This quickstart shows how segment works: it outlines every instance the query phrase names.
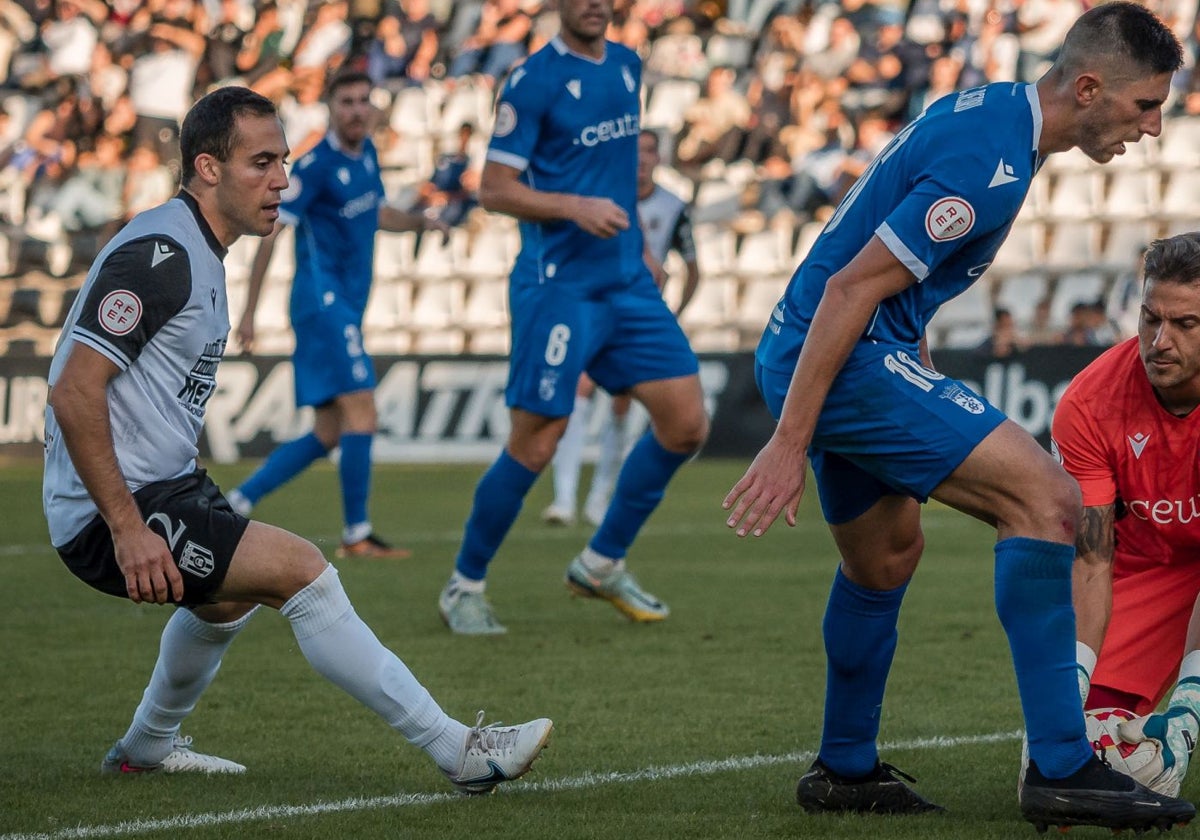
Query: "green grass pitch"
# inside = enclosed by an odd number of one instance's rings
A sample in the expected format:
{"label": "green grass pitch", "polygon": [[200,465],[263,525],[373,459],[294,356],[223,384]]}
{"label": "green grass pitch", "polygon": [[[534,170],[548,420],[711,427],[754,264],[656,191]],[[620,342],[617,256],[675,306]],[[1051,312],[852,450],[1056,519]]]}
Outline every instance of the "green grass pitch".
{"label": "green grass pitch", "polygon": [[[1004,838],[1035,835],[1019,818],[1015,790],[1021,720],[1005,639],[992,609],[992,531],[936,504],[925,508],[927,551],[901,614],[900,643],[882,715],[883,757],[920,779],[918,791],[949,808],[944,816],[912,818],[806,816],[794,803],[794,785],[819,740],[824,678],[820,625],[836,555],[813,498],[806,498],[795,530],[778,523],[764,538],[739,540],[725,526],[720,501],[746,464],[702,459],[683,468],[628,558],[643,584],[673,607],[670,619],[657,627],[632,625],[606,604],[571,599],[561,581],[565,565],[590,535],[588,528],[551,529],[538,520],[551,492],[547,478],[539,481],[491,571],[489,594],[509,635],[482,639],[451,637],[436,613],[436,597],[449,572],[480,466],[380,466],[375,473],[371,513],[381,535],[415,549],[408,561],[337,561],[342,579],[360,614],[455,717],[470,722],[481,707],[490,721],[552,716],[557,732],[529,778],[476,801],[454,797],[430,760],[308,668],[282,618],[264,609],[233,646],[216,681],[183,727],[200,749],[236,759],[250,768],[241,778],[101,778],[99,759],[126,727],[152,666],[168,608],[137,606],[93,592],[70,576],[48,545],[40,504],[40,464],[7,464],[0,473],[0,565],[5,595],[0,704],[0,840],[16,837],[287,838],[886,838]],[[317,541],[332,558],[341,521],[336,472],[323,464],[265,501],[255,515]],[[250,467],[214,466],[217,482],[230,488]]]}

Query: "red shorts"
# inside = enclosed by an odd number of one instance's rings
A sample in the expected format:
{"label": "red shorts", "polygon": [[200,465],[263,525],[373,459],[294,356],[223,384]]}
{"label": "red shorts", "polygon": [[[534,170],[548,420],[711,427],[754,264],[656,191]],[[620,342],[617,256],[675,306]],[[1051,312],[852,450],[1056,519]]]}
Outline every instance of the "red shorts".
{"label": "red shorts", "polygon": [[1114,576],[1112,614],[1092,680],[1093,686],[1101,686],[1142,698],[1133,712],[1143,715],[1151,712],[1162,698],[1175,684],[1183,655],[1188,624],[1200,589],[1200,563],[1150,566],[1123,577]]}

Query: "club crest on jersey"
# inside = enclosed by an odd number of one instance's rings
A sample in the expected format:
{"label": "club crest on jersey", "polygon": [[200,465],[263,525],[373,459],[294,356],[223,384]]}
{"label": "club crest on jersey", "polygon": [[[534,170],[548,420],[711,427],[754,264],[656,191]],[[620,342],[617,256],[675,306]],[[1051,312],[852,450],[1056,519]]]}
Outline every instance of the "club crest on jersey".
{"label": "club crest on jersey", "polygon": [[958,385],[947,385],[939,396],[943,399],[948,399],[971,414],[976,415],[982,414],[985,410],[985,405],[981,399]]}
{"label": "club crest on jersey", "polygon": [[624,82],[628,92],[633,93],[636,87],[636,82],[628,66],[622,65],[621,71]]}
{"label": "club crest on jersey", "polygon": [[952,196],[936,200],[928,210],[925,220],[926,232],[933,241],[938,242],[950,241],[964,236],[973,228],[975,221],[975,212],[971,204],[961,197]]}
{"label": "club crest on jersey", "polygon": [[99,305],[98,315],[101,326],[112,335],[123,336],[132,331],[140,321],[143,311],[143,306],[139,297],[129,290],[116,290],[105,296]]}
{"label": "club crest on jersey", "polygon": [[503,137],[509,135],[515,128],[517,124],[517,114],[511,103],[503,102],[498,107],[494,124],[493,133],[494,137]]}
{"label": "club crest on jersey", "polygon": [[207,548],[188,540],[184,546],[178,565],[181,570],[202,578],[211,574],[215,567],[214,554]]}

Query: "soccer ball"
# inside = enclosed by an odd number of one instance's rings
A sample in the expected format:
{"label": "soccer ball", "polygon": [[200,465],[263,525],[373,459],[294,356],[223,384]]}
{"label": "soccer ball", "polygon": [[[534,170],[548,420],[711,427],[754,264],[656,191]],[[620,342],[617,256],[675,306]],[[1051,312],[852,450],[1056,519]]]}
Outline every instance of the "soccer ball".
{"label": "soccer ball", "polygon": [[1137,717],[1132,711],[1116,708],[1104,708],[1085,711],[1085,720],[1087,737],[1098,758],[1113,769],[1129,776],[1151,788],[1164,769],[1160,743],[1150,740],[1132,744],[1121,739],[1118,730],[1119,724]]}

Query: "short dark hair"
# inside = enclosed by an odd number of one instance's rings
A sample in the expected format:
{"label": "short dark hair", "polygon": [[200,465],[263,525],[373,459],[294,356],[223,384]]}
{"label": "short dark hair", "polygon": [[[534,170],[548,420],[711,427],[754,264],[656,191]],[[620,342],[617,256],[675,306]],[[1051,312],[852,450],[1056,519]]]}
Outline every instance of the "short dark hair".
{"label": "short dark hair", "polygon": [[1147,281],[1161,281],[1185,284],[1200,283],[1200,232],[1189,232],[1152,242],[1144,256],[1144,274]]}
{"label": "short dark hair", "polygon": [[182,161],[182,183],[185,187],[196,174],[195,159],[199,154],[208,154],[223,162],[228,160],[236,141],[236,119],[245,114],[267,117],[276,115],[276,108],[270,100],[248,88],[237,86],[226,86],[207,94],[195,103],[184,118],[180,135],[180,146]]}
{"label": "short dark hair", "polygon": [[373,82],[370,76],[365,72],[354,70],[345,70],[337,73],[329,83],[327,90],[327,98],[332,99],[340,88],[351,85],[365,83],[373,86]]}
{"label": "short dark hair", "polygon": [[655,152],[659,151],[660,145],[660,138],[658,133],[656,130],[649,128],[642,128],[640,131],[639,137],[646,136],[653,138]]}
{"label": "short dark hair", "polygon": [[1126,62],[1159,74],[1177,71],[1184,64],[1182,47],[1170,27],[1142,4],[1128,0],[1116,0],[1092,8],[1077,19],[1065,37],[1058,63],[1073,69],[1082,69],[1083,64]]}

